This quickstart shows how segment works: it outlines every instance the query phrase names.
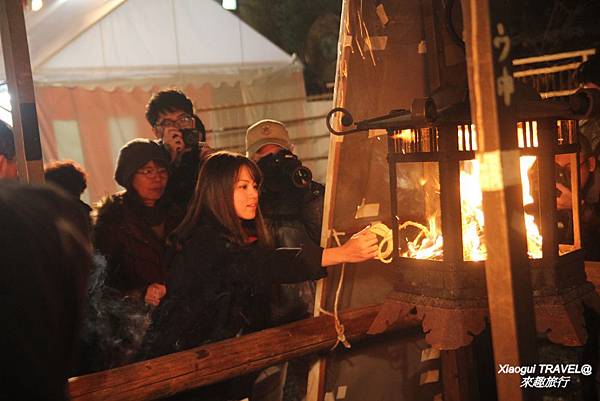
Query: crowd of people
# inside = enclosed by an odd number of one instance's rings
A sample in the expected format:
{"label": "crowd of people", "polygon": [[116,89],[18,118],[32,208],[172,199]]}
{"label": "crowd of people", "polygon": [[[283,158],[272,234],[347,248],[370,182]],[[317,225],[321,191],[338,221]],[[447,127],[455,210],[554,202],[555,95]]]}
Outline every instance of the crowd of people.
{"label": "crowd of people", "polygon": [[[325,187],[312,180],[312,175],[295,153],[286,125],[276,120],[260,120],[246,131],[246,154],[212,150],[206,143],[206,131],[189,98],[180,90],[165,90],[154,94],[147,104],[146,118],[157,139],[133,139],[120,149],[113,178],[124,189],[109,196],[92,207],[79,200],[88,183],[83,168],[71,160],[46,164],[45,178],[48,185],[37,186],[14,183],[18,175],[13,134],[9,125],[0,122],[0,239],[5,253],[6,279],[1,281],[0,302],[8,327],[3,331],[4,349],[15,366],[2,376],[0,399],[68,400],[66,378],[183,350],[249,333],[309,316],[314,308],[315,281],[327,276],[327,267],[343,263],[356,263],[375,258],[378,238],[367,229],[355,234],[339,247],[323,249],[319,247]],[[595,121],[583,121],[581,175],[583,192],[582,237],[588,260],[600,260],[597,250],[600,228],[596,161],[600,132]],[[257,373],[176,396],[180,399],[229,400],[248,398],[257,382]],[[284,398],[289,401],[301,400],[307,367],[300,364],[287,375],[292,385]],[[572,210],[570,189],[557,180],[557,210]],[[599,68],[594,68],[586,76],[586,86],[600,88]],[[557,177],[571,159],[557,156]]]}
{"label": "crowd of people", "polygon": [[[314,281],[326,276],[326,267],[346,262],[360,262],[375,257],[377,237],[368,231],[360,232],[339,247],[323,249],[319,245],[324,191],[294,153],[286,126],[275,120],[262,120],[247,130],[248,157],[238,153],[212,151],[206,144],[204,126],[194,112],[192,102],[179,90],[164,90],[154,95],[147,104],[146,117],[157,139],[133,139],[120,149],[113,178],[124,190],[112,194],[91,208],[79,199],[87,185],[86,173],[73,161],[54,162],[46,166],[44,187],[0,182],[0,200],[3,214],[9,214],[21,231],[18,236],[2,222],[2,243],[15,243],[8,261],[15,273],[2,293],[3,308],[15,307],[26,291],[30,296],[26,303],[26,319],[15,319],[8,336],[16,360],[24,367],[3,378],[1,399],[68,399],[66,377],[111,368],[142,359],[150,358],[241,335],[308,316],[314,294]],[[248,376],[178,396],[182,399],[226,400],[249,397],[257,375]],[[0,124],[0,178],[17,178],[14,139],[9,125]],[[59,338],[49,354],[38,347],[27,349],[28,341],[40,345],[44,324],[55,328]],[[48,256],[29,250],[39,245],[34,235],[49,236],[61,246],[48,245]],[[46,386],[27,388],[24,378],[44,376]],[[22,329],[32,329],[31,337],[18,338]],[[35,197],[28,205],[17,200],[30,196]],[[281,296],[290,304],[281,310]],[[59,369],[49,370],[60,358]],[[23,263],[34,266],[31,274]],[[16,358],[21,352],[29,358]],[[43,313],[44,319],[34,320]]]}

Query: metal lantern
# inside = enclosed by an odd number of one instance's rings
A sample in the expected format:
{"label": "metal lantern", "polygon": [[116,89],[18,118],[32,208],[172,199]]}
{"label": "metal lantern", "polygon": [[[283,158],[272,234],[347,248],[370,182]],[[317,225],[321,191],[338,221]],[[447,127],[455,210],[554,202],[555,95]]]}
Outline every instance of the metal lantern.
{"label": "metal lantern", "polygon": [[[390,219],[394,246],[393,265],[399,270],[401,278],[394,285],[395,291],[389,295],[387,305],[393,310],[390,315],[414,312],[423,319],[422,325],[429,343],[440,349],[455,349],[470,343],[473,337],[484,329],[487,312],[485,273],[486,245],[483,236],[484,226],[478,170],[476,127],[471,123],[468,103],[461,103],[438,114],[432,99],[416,99],[411,110],[397,110],[385,116],[358,122],[354,129],[338,132],[329,127],[331,132],[338,135],[367,130],[385,129],[387,133],[391,214]],[[516,130],[505,135],[517,135],[512,138],[520,155],[529,260],[526,268],[531,271],[538,333],[546,333],[551,341],[568,345],[582,344],[587,339],[582,317],[583,303],[600,310],[600,304],[593,285],[587,282],[584,269],[584,254],[581,248],[579,210],[579,148],[577,126],[573,111],[566,107],[549,106],[541,101],[528,101],[520,103]],[[570,188],[571,209],[558,211],[557,206],[557,177],[563,188]],[[350,126],[353,118],[346,109],[333,109],[329,117],[340,113],[342,125]]]}

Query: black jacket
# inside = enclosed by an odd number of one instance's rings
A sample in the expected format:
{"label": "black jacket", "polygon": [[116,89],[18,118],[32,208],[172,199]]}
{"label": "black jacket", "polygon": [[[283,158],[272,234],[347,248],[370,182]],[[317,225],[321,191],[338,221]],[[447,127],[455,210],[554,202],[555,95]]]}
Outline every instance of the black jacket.
{"label": "black jacket", "polygon": [[[272,284],[318,279],[327,275],[321,264],[322,248],[310,245],[302,249],[266,250],[255,244],[241,246],[234,243],[218,228],[213,225],[200,225],[184,244],[182,251],[176,255],[170,267],[167,283],[167,293],[153,314],[153,322],[148,330],[142,349],[142,359],[151,358],[256,331],[269,327],[269,294]],[[228,397],[242,395],[250,389],[230,384],[226,386],[213,386],[203,390],[210,392],[211,398],[203,392],[205,399],[224,399]]]}
{"label": "black jacket", "polygon": [[[301,247],[307,243],[320,244],[325,189],[323,185],[313,181],[307,189],[300,189],[289,186],[278,192],[263,189],[260,199],[260,207],[266,223],[278,247]],[[315,288],[314,282],[304,282],[296,284],[287,284],[274,286],[271,296],[271,309],[272,319],[280,325],[311,316],[314,308]]]}
{"label": "black jacket", "polygon": [[146,347],[147,357],[154,357],[191,348],[202,344],[222,340],[269,327],[268,295],[271,284],[298,282],[323,278],[327,272],[320,266],[322,249],[315,246],[291,249],[266,250],[255,244],[241,246],[231,242],[217,227],[210,225],[203,225],[198,227],[173,260],[167,280],[167,293],[154,313],[153,322],[147,334]]}
{"label": "black jacket", "polygon": [[308,240],[318,245],[320,242],[323,212],[325,187],[313,180],[308,188],[304,190],[293,188],[289,188],[280,192],[276,192],[265,190],[261,193],[260,204],[261,211],[265,220],[276,240],[278,246],[298,246]]}

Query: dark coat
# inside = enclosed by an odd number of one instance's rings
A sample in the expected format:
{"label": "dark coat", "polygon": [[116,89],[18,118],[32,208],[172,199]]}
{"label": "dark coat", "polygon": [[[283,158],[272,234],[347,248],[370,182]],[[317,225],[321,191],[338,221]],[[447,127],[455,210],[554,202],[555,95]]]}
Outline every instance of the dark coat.
{"label": "dark coat", "polygon": [[[325,187],[313,180],[307,189],[299,189],[290,186],[279,192],[264,190],[260,198],[260,207],[266,223],[278,247],[300,247],[309,242],[318,245],[320,241],[323,213]],[[315,287],[314,282],[305,282],[296,284],[285,284],[274,287],[271,296],[271,307],[272,317],[278,324],[282,324],[308,317],[314,309]]]}
{"label": "dark coat", "polygon": [[264,189],[261,195],[260,202],[261,211],[266,222],[276,239],[278,247],[298,246],[308,240],[316,244],[320,243],[323,212],[325,187],[313,180],[308,189],[289,188],[280,192],[275,192]]}
{"label": "dark coat", "polygon": [[165,236],[179,224],[183,216],[182,210],[164,197],[157,204],[154,208],[145,207],[140,201],[125,191],[111,196],[104,200],[97,210],[97,215],[93,233],[95,249],[107,259],[107,285],[128,294],[143,295],[147,286],[153,283],[164,283],[166,276],[166,249],[165,240],[160,238],[151,227],[163,223]]}
{"label": "dark coat", "polygon": [[[170,176],[165,191],[165,195],[174,201],[180,208],[185,210],[189,201],[194,193],[198,175],[203,162],[212,151],[205,143],[199,143],[197,149],[191,149],[183,153],[179,159],[170,164]],[[167,150],[164,148],[162,140],[157,140],[157,142],[164,150],[168,154]]]}
{"label": "dark coat", "polygon": [[85,297],[86,280],[90,266],[90,248],[86,232],[80,229],[86,223],[83,215],[72,212],[78,208],[73,200],[48,186],[23,185],[0,180],[0,245],[2,252],[0,291],[0,313],[3,322],[0,334],[0,351],[4,362],[0,375],[0,400],[60,401],[69,399],[67,378],[74,361],[76,339]]}
{"label": "dark coat", "polygon": [[[319,279],[327,274],[320,264],[323,249],[310,245],[302,249],[266,250],[255,244],[243,246],[232,243],[217,227],[210,225],[200,225],[184,245],[182,251],[176,255],[170,268],[167,284],[167,294],[153,314],[153,322],[146,335],[142,349],[143,358],[150,358],[187,349],[207,343],[223,340],[269,327],[269,294],[272,284]],[[235,385],[212,386],[204,390],[204,399],[226,399],[230,397],[244,396],[251,381],[241,385]]]}

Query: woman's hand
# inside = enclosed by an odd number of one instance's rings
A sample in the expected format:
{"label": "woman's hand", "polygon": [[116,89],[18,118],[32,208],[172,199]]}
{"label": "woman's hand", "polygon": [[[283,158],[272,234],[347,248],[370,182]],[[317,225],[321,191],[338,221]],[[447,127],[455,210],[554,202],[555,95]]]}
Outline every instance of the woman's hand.
{"label": "woman's hand", "polygon": [[352,236],[350,240],[349,240],[341,246],[336,248],[328,248],[323,251],[322,262],[322,266],[329,266],[344,263],[357,263],[372,259],[376,256],[378,247],[376,235],[369,230],[370,226]]}
{"label": "woman's hand", "polygon": [[164,285],[157,283],[153,283],[147,287],[144,299],[145,303],[151,305],[158,306],[162,298],[166,293],[166,288]]}

